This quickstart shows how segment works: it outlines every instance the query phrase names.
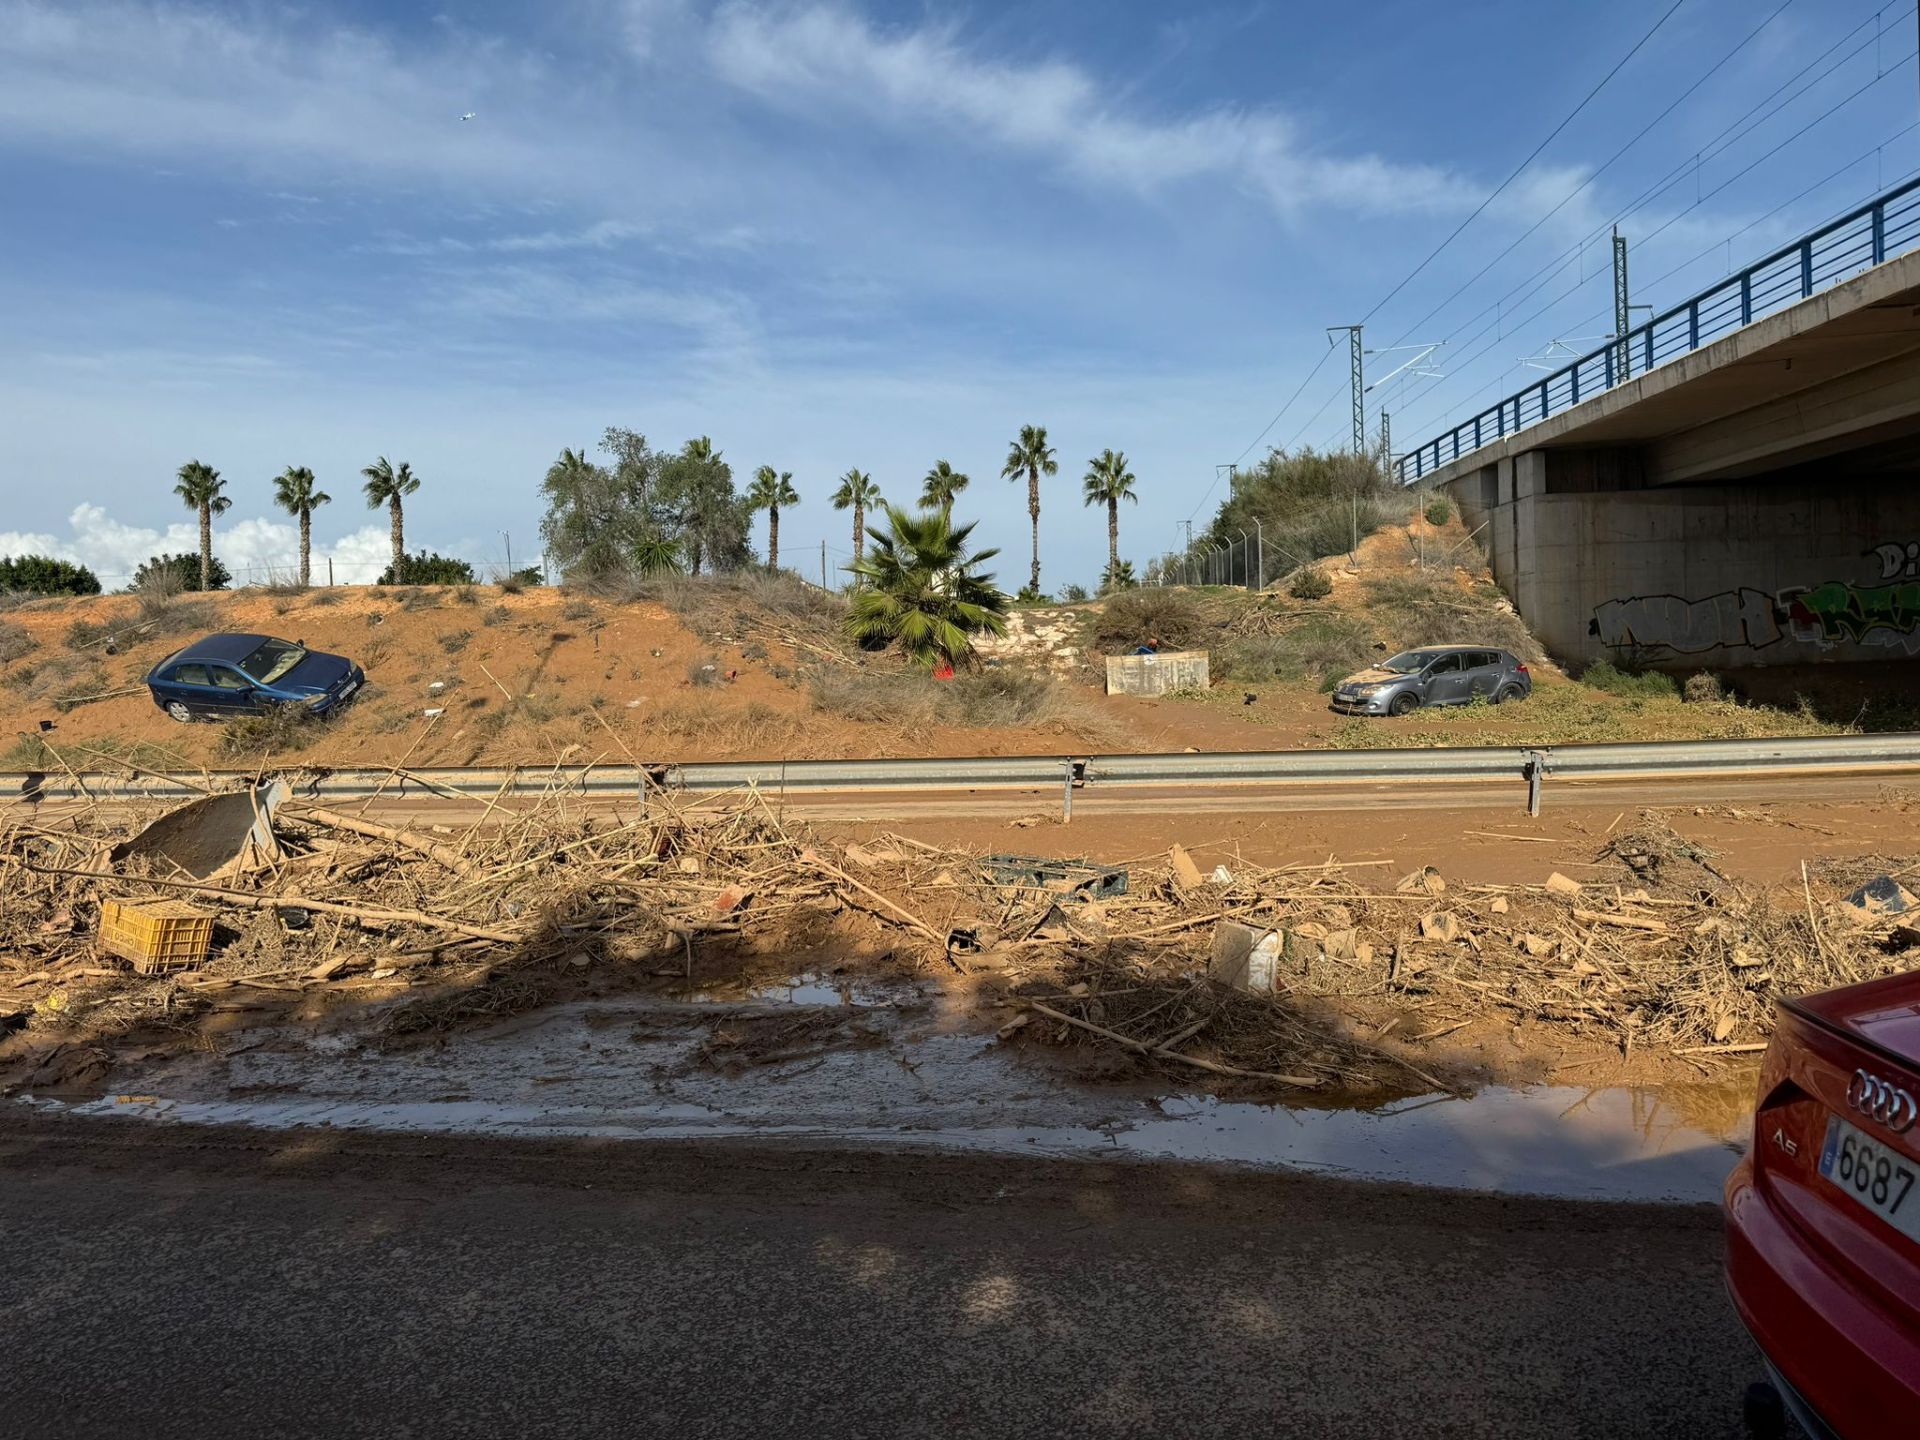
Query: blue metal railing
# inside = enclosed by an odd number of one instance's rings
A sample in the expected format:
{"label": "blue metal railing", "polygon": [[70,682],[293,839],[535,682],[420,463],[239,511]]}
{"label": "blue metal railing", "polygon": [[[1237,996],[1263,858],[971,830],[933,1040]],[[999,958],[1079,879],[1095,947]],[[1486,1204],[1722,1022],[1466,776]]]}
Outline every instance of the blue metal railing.
{"label": "blue metal railing", "polygon": [[1407,484],[1484,446],[1539,422],[1791,304],[1920,245],[1920,178],[1891,190],[1648,321],[1401,456],[1396,463],[1397,478]]}

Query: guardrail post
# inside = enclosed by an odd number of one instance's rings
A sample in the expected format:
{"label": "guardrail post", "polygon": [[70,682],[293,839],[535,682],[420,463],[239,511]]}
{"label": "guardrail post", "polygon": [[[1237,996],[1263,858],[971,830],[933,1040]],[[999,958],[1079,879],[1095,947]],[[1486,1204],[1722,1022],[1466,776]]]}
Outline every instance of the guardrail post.
{"label": "guardrail post", "polygon": [[1549,766],[1548,755],[1538,751],[1527,751],[1523,768],[1528,782],[1528,813],[1530,817],[1538,817],[1541,812],[1543,778]]}
{"label": "guardrail post", "polygon": [[1644,332],[1645,336],[1643,372],[1652,368],[1654,364],[1654,328],[1651,322],[1646,327]]}
{"label": "guardrail post", "polygon": [[1070,759],[1063,762],[1064,774],[1062,823],[1070,823],[1072,817],[1073,793],[1075,778],[1075,763]]}
{"label": "guardrail post", "polygon": [[1742,274],[1740,281],[1741,322],[1743,326],[1752,323],[1752,300],[1751,271]]}
{"label": "guardrail post", "polygon": [[1700,343],[1699,303],[1696,299],[1689,306],[1689,350],[1698,350]]}
{"label": "guardrail post", "polygon": [[1800,250],[1800,274],[1803,299],[1811,297],[1813,290],[1812,243],[1808,241],[1803,243]]}
{"label": "guardrail post", "polygon": [[1876,266],[1885,260],[1885,217],[1883,204],[1876,202],[1871,214],[1872,260]]}

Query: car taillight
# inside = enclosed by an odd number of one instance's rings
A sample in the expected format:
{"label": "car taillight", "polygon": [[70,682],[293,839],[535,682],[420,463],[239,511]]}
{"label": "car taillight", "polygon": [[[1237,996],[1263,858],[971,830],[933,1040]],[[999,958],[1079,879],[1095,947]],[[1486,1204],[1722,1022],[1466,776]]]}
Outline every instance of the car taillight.
{"label": "car taillight", "polygon": [[1515,669],[1515,673],[1525,675],[1530,673],[1529,667],[1524,663],[1516,663]]}

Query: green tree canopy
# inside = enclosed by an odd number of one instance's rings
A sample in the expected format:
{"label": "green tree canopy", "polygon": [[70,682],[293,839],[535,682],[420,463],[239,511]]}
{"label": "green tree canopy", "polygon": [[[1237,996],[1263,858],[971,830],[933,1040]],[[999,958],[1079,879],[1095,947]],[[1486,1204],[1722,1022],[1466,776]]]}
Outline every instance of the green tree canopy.
{"label": "green tree canopy", "polygon": [[969,554],[967,547],[974,525],[953,526],[950,517],[934,509],[911,514],[894,505],[885,505],[886,529],[871,528],[871,553],[850,567],[862,585],[855,592],[846,624],[853,640],[872,649],[896,644],[916,663],[932,666],[943,660],[962,665],[973,658],[975,635],[1005,635],[1007,598],[979,568],[998,553],[994,548]]}
{"label": "green tree canopy", "polygon": [[148,559],[137,568],[128,589],[137,590],[161,588],[171,592],[219,591],[229,588],[232,577],[227,567],[215,556],[200,556],[188,554],[162,554]]}
{"label": "green tree canopy", "polygon": [[941,510],[950,515],[957,496],[970,485],[970,477],[958,471],[945,459],[938,460],[924,478],[920,503],[924,508]]}
{"label": "green tree canopy", "polygon": [[375,582],[379,585],[453,585],[474,583],[475,575],[469,562],[422,550],[413,555],[403,556],[400,566],[389,565]]}
{"label": "green tree canopy", "polygon": [[1001,473],[1003,478],[1016,481],[1023,476],[1028,480],[1028,506],[1032,530],[1032,555],[1030,579],[1022,594],[1040,595],[1039,521],[1041,510],[1039,481],[1042,475],[1057,475],[1058,465],[1044,426],[1023,425],[1009,452]]}
{"label": "green tree canopy", "polygon": [[853,555],[856,563],[864,557],[865,519],[867,512],[878,507],[882,501],[881,491],[870,475],[851,467],[840,479],[840,483],[830,498],[834,508],[838,510],[853,510]]}
{"label": "green tree canopy", "polygon": [[361,471],[365,481],[364,492],[368,508],[377,509],[384,505],[389,512],[391,553],[389,570],[398,573],[405,565],[403,501],[418,491],[421,483],[405,461],[396,467],[384,455]]}
{"label": "green tree canopy", "polygon": [[[1110,448],[1090,460],[1083,481],[1083,500],[1088,507],[1106,506],[1108,523],[1109,557],[1104,588],[1118,588],[1115,578],[1121,574],[1118,550],[1118,505],[1121,500],[1137,503],[1138,498],[1133,488],[1137,478],[1130,471],[1125,455]],[[1128,585],[1133,584],[1131,567],[1126,571]]]}
{"label": "green tree canopy", "polygon": [[799,503],[799,497],[793,485],[791,472],[776,472],[771,466],[763,465],[757,469],[744,498],[748,513],[764,510],[769,514],[769,568],[778,569],[780,509]]}
{"label": "green tree canopy", "polygon": [[660,538],[660,527],[649,498],[661,462],[639,434],[625,432],[613,466],[596,465],[583,451],[563,450],[544,478],[541,488],[547,507],[540,530],[548,559],[569,579],[591,580],[637,567],[640,549]]}
{"label": "green tree canopy", "polygon": [[317,488],[316,478],[311,468],[290,466],[275,479],[275,498],[278,506],[297,518],[299,529],[299,558],[298,581],[303,586],[310,584],[311,520],[314,509],[330,502],[331,496]]}
{"label": "green tree canopy", "polygon": [[224,494],[224,482],[216,469],[195,459],[181,466],[177,473],[175,493],[187,507],[196,512],[199,524],[200,583],[195,588],[203,590],[217,588],[212,583],[212,559],[211,524],[213,517],[223,514],[231,507],[231,499]]}
{"label": "green tree canopy", "polygon": [[14,557],[0,557],[0,591],[19,591],[39,594],[92,595],[101,593],[101,584],[95,573],[83,565],[39,554],[28,554]]}
{"label": "green tree canopy", "polygon": [[678,544],[679,553],[694,576],[705,569],[720,573],[736,569],[752,561],[752,551],[748,541],[748,512],[735,491],[730,467],[707,436],[688,441],[679,453],[661,460],[654,493],[664,519],[663,532]]}

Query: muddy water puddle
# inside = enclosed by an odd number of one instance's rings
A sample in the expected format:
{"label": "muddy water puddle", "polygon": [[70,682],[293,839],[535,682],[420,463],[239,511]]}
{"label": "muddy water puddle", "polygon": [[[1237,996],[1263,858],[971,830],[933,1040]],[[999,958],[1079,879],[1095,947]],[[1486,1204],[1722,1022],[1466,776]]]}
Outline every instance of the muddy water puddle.
{"label": "muddy water puddle", "polygon": [[751,993],[692,992],[671,1002],[589,1002],[533,1013],[425,1048],[390,1051],[347,1038],[293,1033],[225,1059],[176,1061],[115,1080],[123,1092],[73,1106],[77,1111],[179,1123],[241,1123],[276,1129],[322,1127],[533,1137],[571,1136],[668,1140],[734,1137],[959,1149],[993,1153],[1207,1162],[1506,1192],[1622,1200],[1712,1201],[1744,1144],[1745,1087],[1644,1089],[1488,1088],[1468,1098],[1431,1094],[1369,1108],[1302,1108],[1108,1086],[1090,1089],[1033,1066],[985,1035],[947,1023],[935,998],[910,989],[859,989],[817,976]]}

